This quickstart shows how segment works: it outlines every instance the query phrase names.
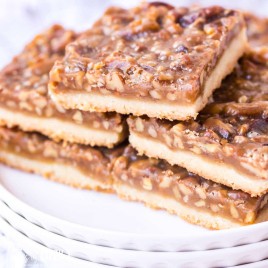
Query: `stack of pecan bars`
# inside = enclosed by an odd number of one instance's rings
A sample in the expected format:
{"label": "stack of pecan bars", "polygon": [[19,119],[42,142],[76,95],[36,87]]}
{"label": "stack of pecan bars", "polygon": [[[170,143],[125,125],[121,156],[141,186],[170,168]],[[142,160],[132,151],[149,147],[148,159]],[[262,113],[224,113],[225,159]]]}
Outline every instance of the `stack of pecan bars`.
{"label": "stack of pecan bars", "polygon": [[261,220],[268,197],[268,108],[268,50],[265,46],[268,41],[266,35],[268,21],[249,15],[219,7],[199,8],[177,8],[164,3],[144,3],[133,9],[111,8],[88,30],[80,35],[56,25],[35,38],[0,74],[0,121],[2,126],[0,130],[0,161],[14,167],[40,174],[57,181],[81,188],[115,192],[124,199],[141,201],[150,207],[163,209],[176,214],[190,222],[214,229],[221,229],[250,224]]}

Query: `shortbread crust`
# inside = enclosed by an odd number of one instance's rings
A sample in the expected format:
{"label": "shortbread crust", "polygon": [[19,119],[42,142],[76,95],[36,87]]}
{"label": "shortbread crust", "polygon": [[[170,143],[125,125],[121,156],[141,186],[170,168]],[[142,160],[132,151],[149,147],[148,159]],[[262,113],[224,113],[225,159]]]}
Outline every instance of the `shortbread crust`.
{"label": "shortbread crust", "polygon": [[18,127],[24,131],[36,131],[41,133],[51,138],[56,141],[64,140],[65,141],[93,146],[104,146],[109,148],[113,148],[115,144],[119,143],[125,140],[127,131],[125,124],[118,126],[118,131],[107,130],[105,129],[91,128],[82,124],[78,124],[74,125],[74,123],[68,120],[61,120],[56,117],[40,117],[21,112],[13,111],[8,109],[4,109],[0,107],[0,125],[10,127]]}
{"label": "shortbread crust", "polygon": [[53,181],[71,186],[76,188],[109,192],[113,191],[111,184],[105,183],[91,175],[85,174],[75,167],[58,163],[56,161],[48,164],[48,163],[16,154],[13,152],[6,151],[1,149],[0,152],[0,161],[8,166],[28,172],[37,174],[41,175],[46,178]]}

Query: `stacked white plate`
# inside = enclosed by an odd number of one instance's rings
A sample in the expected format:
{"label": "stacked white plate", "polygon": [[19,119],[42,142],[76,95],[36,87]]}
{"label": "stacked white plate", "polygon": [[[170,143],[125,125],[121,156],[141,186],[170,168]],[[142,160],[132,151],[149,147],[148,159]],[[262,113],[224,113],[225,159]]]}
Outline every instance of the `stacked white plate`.
{"label": "stacked white plate", "polygon": [[162,211],[155,211],[147,208],[140,204],[123,201],[113,195],[73,189],[69,187],[48,181],[38,176],[31,175],[2,166],[0,166],[0,229],[21,248],[32,257],[44,262],[55,261],[65,262],[65,266],[76,267],[107,267],[107,265],[123,267],[199,267],[226,267],[241,265],[238,267],[268,267],[268,222],[229,230],[217,231],[210,231],[187,223],[174,216]]}

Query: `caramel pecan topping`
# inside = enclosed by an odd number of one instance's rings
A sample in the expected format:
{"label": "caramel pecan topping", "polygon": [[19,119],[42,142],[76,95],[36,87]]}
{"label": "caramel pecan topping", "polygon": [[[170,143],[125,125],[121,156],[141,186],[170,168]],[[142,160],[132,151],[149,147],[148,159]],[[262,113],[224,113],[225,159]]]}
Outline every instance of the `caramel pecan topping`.
{"label": "caramel pecan topping", "polygon": [[98,91],[107,93],[132,95],[138,97],[149,97],[155,99],[165,99],[172,101],[185,99],[189,102],[194,101],[202,91],[203,84],[232,38],[240,32],[244,24],[242,16],[239,12],[224,9],[217,6],[199,9],[179,8],[160,2],[144,3],[138,7],[127,10],[113,7],[108,9],[99,21],[76,41],[68,46],[64,60],[56,64],[51,73],[51,84],[56,90],[67,89]]}

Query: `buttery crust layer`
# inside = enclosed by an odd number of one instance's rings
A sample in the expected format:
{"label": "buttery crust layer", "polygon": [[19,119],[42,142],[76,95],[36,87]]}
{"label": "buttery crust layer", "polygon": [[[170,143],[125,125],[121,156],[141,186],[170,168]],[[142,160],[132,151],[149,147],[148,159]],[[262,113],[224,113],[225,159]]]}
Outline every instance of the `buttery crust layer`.
{"label": "buttery crust layer", "polygon": [[109,148],[113,148],[115,144],[122,142],[125,138],[127,130],[125,125],[122,132],[112,131],[95,128],[86,126],[82,124],[77,124],[55,117],[39,117],[21,112],[12,111],[8,109],[0,108],[0,125],[10,127],[18,127],[24,131],[37,131],[43,134],[56,141],[60,141],[62,140],[74,143],[84,144],[94,146],[105,146]]}
{"label": "buttery crust layer", "polygon": [[163,209],[167,211],[172,214],[175,214],[190,223],[200,225],[206,228],[211,229],[227,229],[244,225],[234,221],[230,219],[223,218],[219,215],[211,215],[210,213],[202,212],[195,208],[190,208],[186,206],[171,199],[152,193],[145,192],[141,190],[135,189],[133,187],[126,185],[122,184],[120,185],[115,185],[116,191],[120,198],[130,201],[138,201],[143,203],[150,208],[157,209]]}
{"label": "buttery crust layer", "polygon": [[[244,226],[244,224],[235,221],[231,219],[224,218],[219,215],[213,215],[210,213],[201,211],[196,208],[190,208],[179,203],[174,200],[152,193],[145,192],[141,190],[135,189],[130,186],[122,184],[120,185],[116,184],[115,187],[116,193],[123,199],[130,201],[136,201],[144,203],[148,207],[154,209],[163,209],[170,213],[178,216],[190,223],[202,226],[208,229],[212,229],[216,230],[227,229]],[[259,215],[255,223],[267,221],[268,217],[267,212],[267,207],[266,206],[262,212]]]}
{"label": "buttery crust layer", "polygon": [[160,100],[145,99],[139,98],[126,98],[126,97],[114,94],[108,94],[104,95],[97,92],[88,93],[90,92],[74,91],[74,90],[70,92],[67,90],[60,91],[54,90],[52,84],[50,87],[51,96],[54,101],[67,109],[78,109],[86,111],[92,111],[102,112],[115,111],[122,114],[146,115],[150,117],[165,118],[172,120],[178,119],[183,120],[193,117],[196,117],[198,113],[206,104],[214,89],[220,86],[222,79],[231,72],[233,67],[237,61],[242,55],[246,42],[244,30],[242,31],[239,36],[234,39],[221,58],[205,84],[203,95],[198,98],[194,104],[178,104],[170,102],[164,102]]}
{"label": "buttery crust layer", "polygon": [[[178,119],[184,120],[190,117],[195,117],[200,110],[204,107],[212,93],[220,84],[222,79],[231,72],[235,64],[246,48],[246,36],[243,18],[238,12],[217,7],[212,7],[194,10],[183,8],[176,8],[163,3],[147,3],[129,10],[110,8],[96,24],[78,39],[67,47],[65,58],[61,61],[56,62],[50,73],[49,89],[54,101],[65,107],[81,109],[87,111],[115,111],[121,113],[140,115],[145,113],[151,117],[167,118],[171,120]],[[102,103],[100,96],[104,97],[106,101]],[[71,99],[77,91],[77,98]],[[141,109],[146,102],[146,110]]]}
{"label": "buttery crust layer", "polygon": [[39,174],[46,178],[56,182],[65,184],[74,187],[84,189],[103,191],[112,191],[112,185],[106,182],[106,183],[89,175],[79,171],[76,167],[72,167],[71,165],[66,165],[55,162],[49,164],[45,162],[31,158],[27,158],[13,152],[9,152],[1,149],[0,152],[0,161],[5,164],[11,167],[22,170],[27,172]]}

